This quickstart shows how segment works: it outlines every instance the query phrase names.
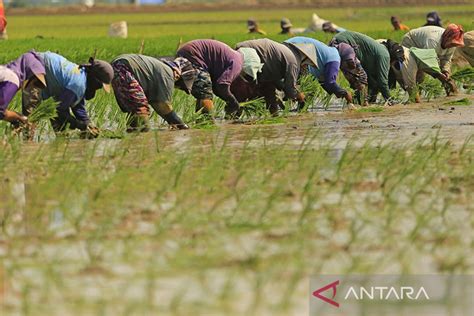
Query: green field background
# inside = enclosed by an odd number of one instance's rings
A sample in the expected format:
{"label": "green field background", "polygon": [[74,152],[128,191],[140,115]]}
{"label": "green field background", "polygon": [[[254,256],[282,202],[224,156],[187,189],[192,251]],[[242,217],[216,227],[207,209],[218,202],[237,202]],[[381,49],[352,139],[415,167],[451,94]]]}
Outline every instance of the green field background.
{"label": "green field background", "polygon": [[[436,8],[430,7],[412,7],[316,9],[291,9],[228,11],[148,13],[116,14],[11,16],[8,20],[9,41],[0,42],[0,62],[4,63],[16,57],[23,52],[33,48],[40,51],[50,50],[58,52],[75,61],[83,61],[97,49],[97,56],[104,59],[110,59],[119,54],[124,53],[138,52],[141,40],[145,40],[144,54],[156,56],[173,55],[179,42],[199,38],[214,38],[225,42],[232,46],[237,42],[255,37],[255,35],[246,33],[246,20],[250,17],[256,18],[267,33],[267,37],[280,41],[288,38],[283,35],[278,35],[280,18],[289,17],[295,27],[307,27],[313,12],[347,29],[365,33],[375,38],[389,38],[400,40],[404,32],[392,32],[389,19],[391,15],[398,15],[410,28],[416,28],[424,23],[426,13],[432,10],[438,10],[445,24],[451,22],[462,24],[466,30],[474,30],[474,6],[458,5]],[[129,39],[112,39],[107,37],[109,24],[121,20],[128,21]],[[307,34],[325,42],[329,41],[333,35],[320,32]]]}

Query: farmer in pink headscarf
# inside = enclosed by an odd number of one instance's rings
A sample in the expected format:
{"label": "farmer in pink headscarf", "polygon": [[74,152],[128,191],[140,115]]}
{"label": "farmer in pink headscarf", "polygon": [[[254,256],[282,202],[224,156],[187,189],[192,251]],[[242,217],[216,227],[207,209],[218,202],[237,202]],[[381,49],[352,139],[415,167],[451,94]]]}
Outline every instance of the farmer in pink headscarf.
{"label": "farmer in pink headscarf", "polygon": [[5,16],[4,9],[3,0],[0,0],[0,40],[3,39],[7,39],[6,27],[7,23]]}

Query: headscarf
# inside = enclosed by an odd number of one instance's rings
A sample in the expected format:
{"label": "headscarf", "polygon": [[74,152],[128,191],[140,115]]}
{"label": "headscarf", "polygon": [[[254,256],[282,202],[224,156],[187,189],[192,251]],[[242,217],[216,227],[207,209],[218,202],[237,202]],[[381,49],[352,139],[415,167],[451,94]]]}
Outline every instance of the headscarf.
{"label": "headscarf", "polygon": [[368,79],[367,75],[365,71],[362,67],[358,59],[356,57],[356,68],[354,69],[345,69],[341,66],[341,70],[348,81],[352,89],[360,90],[364,87],[363,86],[368,84]]}
{"label": "headscarf", "polygon": [[426,24],[423,26],[437,26],[442,27],[441,20],[441,19],[437,12],[435,11],[431,12],[429,12],[426,17]]}
{"label": "headscarf", "polygon": [[237,50],[242,54],[243,58],[243,65],[242,69],[244,73],[251,77],[254,82],[257,78],[257,74],[262,71],[263,64],[260,58],[255,49],[251,48],[242,47]]}
{"label": "headscarf", "polygon": [[6,67],[13,71],[18,77],[20,86],[21,87],[25,81],[30,80],[33,76],[42,77],[41,82],[45,84],[44,80],[44,76],[46,72],[44,62],[40,56],[35,51],[31,51],[21,55],[17,60],[13,61],[6,65]]}
{"label": "headscarf", "polygon": [[183,57],[177,57],[173,61],[165,60],[161,60],[166,64],[172,68],[175,77],[175,81],[182,80],[185,88],[185,92],[190,93],[198,72],[193,66],[191,62],[187,59]]}
{"label": "headscarf", "polygon": [[455,47],[464,47],[464,42],[463,37],[464,31],[461,25],[451,24],[449,24],[443,33],[441,37],[441,45],[444,49],[445,48],[450,44],[454,44]]}
{"label": "headscarf", "polygon": [[346,43],[337,43],[337,44],[330,45],[336,48],[337,48],[342,61],[353,60],[355,61],[357,59],[356,56],[355,49],[350,45]]}
{"label": "headscarf", "polygon": [[392,25],[394,23],[400,23],[400,19],[396,16],[391,16],[391,21]]}
{"label": "headscarf", "polygon": [[402,46],[396,42],[389,39],[387,40],[382,42],[382,43],[387,49],[390,55],[390,58],[391,62],[395,61],[397,62],[395,66],[396,69],[400,69],[402,64],[405,60],[405,56],[404,51]]}
{"label": "headscarf", "polygon": [[357,67],[354,69],[349,69],[344,67],[344,63],[341,62],[341,70],[353,89],[361,90],[363,86],[368,84],[368,78],[366,73],[356,55],[354,47],[348,44],[343,42],[339,43],[334,40],[330,42],[330,46],[337,48],[342,61],[353,61]]}

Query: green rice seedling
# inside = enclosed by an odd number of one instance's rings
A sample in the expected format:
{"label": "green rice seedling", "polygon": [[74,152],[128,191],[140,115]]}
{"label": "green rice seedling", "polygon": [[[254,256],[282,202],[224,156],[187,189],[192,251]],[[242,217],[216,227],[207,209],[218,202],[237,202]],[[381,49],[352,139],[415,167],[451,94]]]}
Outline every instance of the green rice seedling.
{"label": "green rice seedling", "polygon": [[57,113],[56,108],[59,102],[55,102],[52,98],[45,100],[38,105],[31,113],[28,117],[28,120],[33,123],[38,123],[41,121],[48,121],[53,118],[57,117]]}
{"label": "green rice seedling", "polygon": [[471,101],[467,98],[464,98],[460,99],[446,102],[443,104],[448,105],[471,105]]}
{"label": "green rice seedling", "polygon": [[257,98],[259,99],[252,100],[245,102],[240,103],[241,111],[242,109],[242,114],[239,118],[243,120],[247,119],[250,120],[257,118],[267,117],[269,116],[269,112],[266,107],[266,104],[264,98]]}
{"label": "green rice seedling", "polygon": [[441,85],[441,83],[437,80],[430,78],[426,78],[423,82],[418,85],[418,86],[420,93],[427,99],[428,103],[431,99],[440,97],[444,92],[444,90]]}
{"label": "green rice seedling", "polygon": [[458,81],[462,83],[471,84],[474,82],[474,69],[473,67],[469,67],[467,68],[466,68],[459,70],[453,74],[452,74],[451,78],[456,81]]}

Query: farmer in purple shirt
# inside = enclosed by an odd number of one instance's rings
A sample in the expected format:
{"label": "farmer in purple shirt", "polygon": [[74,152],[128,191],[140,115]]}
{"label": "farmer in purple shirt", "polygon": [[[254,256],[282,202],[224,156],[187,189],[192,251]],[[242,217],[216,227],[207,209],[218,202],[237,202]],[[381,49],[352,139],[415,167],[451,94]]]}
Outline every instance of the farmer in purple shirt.
{"label": "farmer in purple shirt", "polygon": [[45,75],[46,72],[43,59],[36,52],[31,51],[22,55],[17,59],[5,65],[0,66],[0,119],[10,122],[13,126],[17,127],[28,124],[26,114],[24,109],[22,114],[8,110],[7,107],[17,92],[18,90],[32,87],[45,88],[46,86]]}
{"label": "farmer in purple shirt", "polygon": [[249,54],[259,60],[254,66],[247,67],[250,62],[247,54],[234,50],[224,43],[214,40],[204,39],[202,40],[193,40],[183,45],[177,52],[177,57],[183,57],[189,60],[198,71],[197,77],[193,85],[191,93],[197,100],[196,106],[196,110],[202,109],[204,113],[209,113],[213,107],[213,93],[222,99],[226,102],[226,114],[232,116],[238,115],[239,111],[239,103],[234,95],[230,90],[231,83],[241,74],[251,76],[251,80],[255,80],[257,71],[262,68],[257,53]]}

